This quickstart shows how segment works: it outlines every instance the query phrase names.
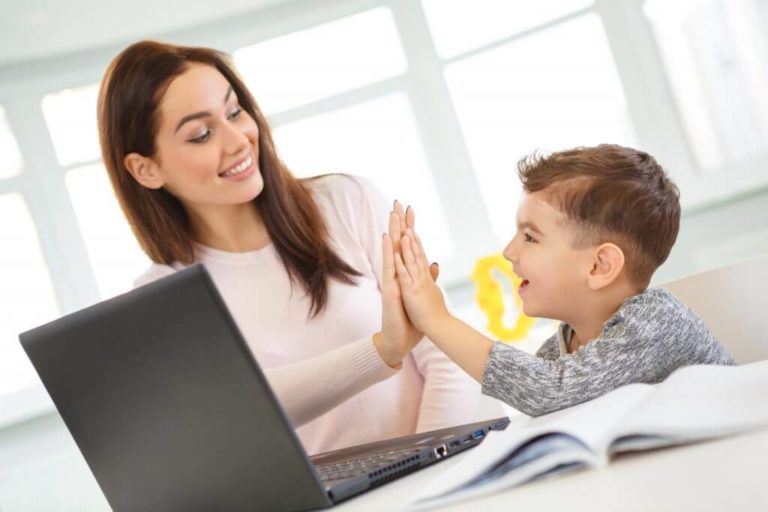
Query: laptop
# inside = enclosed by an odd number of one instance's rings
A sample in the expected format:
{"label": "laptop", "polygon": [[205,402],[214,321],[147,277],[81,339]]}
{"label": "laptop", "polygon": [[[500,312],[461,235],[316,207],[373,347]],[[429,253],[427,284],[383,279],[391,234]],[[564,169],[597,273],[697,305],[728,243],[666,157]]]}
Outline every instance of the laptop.
{"label": "laptop", "polygon": [[204,266],[197,265],[21,334],[22,344],[113,510],[249,510],[289,511],[324,508],[477,445],[492,430],[505,429],[510,420],[502,418],[348,448],[308,457]]}

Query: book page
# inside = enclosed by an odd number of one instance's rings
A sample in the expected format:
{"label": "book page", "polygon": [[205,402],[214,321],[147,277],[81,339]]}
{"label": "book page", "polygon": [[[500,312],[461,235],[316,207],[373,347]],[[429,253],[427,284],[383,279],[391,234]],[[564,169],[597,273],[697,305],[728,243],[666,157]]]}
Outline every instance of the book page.
{"label": "book page", "polygon": [[564,464],[599,465],[608,459],[603,454],[594,452],[594,447],[600,446],[614,424],[653,390],[653,386],[642,384],[632,384],[615,390],[594,400],[566,409],[538,417],[529,419],[521,425],[511,425],[504,431],[492,431],[482,443],[463,456],[462,460],[443,473],[414,499],[424,504],[432,499],[430,506],[455,501],[456,497],[448,495],[458,491],[462,497],[483,494],[523,483]]}
{"label": "book page", "polygon": [[[551,434],[523,446],[515,456],[477,478],[462,485],[446,493],[434,494],[436,489],[430,489],[427,494],[417,497],[418,501],[409,508],[414,511],[437,507],[492,493],[533,480],[589,466],[589,453],[575,438],[561,434]],[[525,471],[515,471],[524,466]]]}
{"label": "book page", "polygon": [[[648,398],[641,403],[617,424],[610,435],[614,443],[612,452],[673,444],[714,437],[751,430],[768,425],[768,360],[740,366],[695,365],[675,370],[665,381],[656,385]],[[620,442],[614,441],[624,436],[628,437]]]}

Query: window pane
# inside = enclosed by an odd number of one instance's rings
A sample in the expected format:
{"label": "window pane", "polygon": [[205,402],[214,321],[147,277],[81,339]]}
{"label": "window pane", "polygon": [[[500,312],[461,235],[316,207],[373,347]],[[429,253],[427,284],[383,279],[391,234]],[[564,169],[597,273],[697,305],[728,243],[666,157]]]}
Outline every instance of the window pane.
{"label": "window pane", "polygon": [[63,166],[95,160],[99,158],[100,154],[97,126],[97,106],[98,84],[94,84],[72,89],[67,89],[46,95],[42,102],[42,108],[48,127],[58,160]]}
{"label": "window pane", "polygon": [[111,187],[106,171],[101,165],[93,165],[69,171],[66,176],[66,182],[102,297],[106,298],[130,290],[134,279],[149,267],[150,261],[142,251],[120,209]]}
{"label": "window pane", "polygon": [[0,253],[0,344],[0,396],[20,390],[37,382],[37,375],[17,339],[19,333],[54,319],[60,314],[49,273],[40,247],[36,229],[24,199],[20,194],[7,194],[0,196],[0,237],[3,249]]}
{"label": "window pane", "polygon": [[295,174],[302,177],[333,172],[345,172],[370,178],[388,199],[397,199],[416,208],[417,226],[422,226],[420,233],[434,260],[450,256],[452,246],[439,199],[435,191],[434,179],[424,155],[419,135],[405,95],[397,94],[278,127],[275,131],[276,145],[282,157]]}
{"label": "window pane", "polygon": [[768,20],[768,2],[755,0],[687,0],[675,2],[648,1],[645,5],[646,14],[651,21],[683,122],[701,170],[708,172],[729,168],[736,164],[758,161],[768,156],[768,43],[765,24]]}
{"label": "window pane", "polygon": [[446,77],[468,145],[470,153],[491,218],[492,226],[500,241],[507,241],[514,232],[516,200],[520,186],[515,171],[517,161],[523,156],[537,149],[549,151],[608,142],[631,145],[635,143],[627,106],[601,23],[595,15],[591,14],[451,65],[446,70]]}
{"label": "window pane", "polygon": [[588,7],[592,4],[592,0],[516,0],[512,2],[508,0],[421,0],[438,53],[445,58],[460,54],[534,27],[572,12]]}
{"label": "window pane", "polygon": [[22,171],[22,158],[17,143],[7,119],[4,109],[0,106],[0,179],[2,179],[17,175]]}
{"label": "window pane", "polygon": [[356,15],[240,49],[234,52],[234,59],[249,88],[264,111],[272,113],[288,109],[379,80],[403,73],[407,67],[390,9],[379,8]]}

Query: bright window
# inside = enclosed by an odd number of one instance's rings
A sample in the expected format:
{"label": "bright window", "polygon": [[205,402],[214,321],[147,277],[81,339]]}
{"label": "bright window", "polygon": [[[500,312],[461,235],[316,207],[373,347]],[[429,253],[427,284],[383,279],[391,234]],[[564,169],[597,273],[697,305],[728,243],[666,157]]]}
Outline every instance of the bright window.
{"label": "bright window", "polygon": [[645,3],[645,11],[652,24],[674,96],[699,168],[703,172],[719,171],[758,161],[764,161],[768,154],[768,43],[765,26],[768,21],[768,2],[753,0],[680,0],[673,2],[650,0]]}
{"label": "bright window", "polygon": [[59,163],[63,166],[88,162],[98,159],[100,155],[97,126],[97,105],[98,83],[85,86],[64,90],[46,95],[42,102],[42,108]]}
{"label": "bright window", "polygon": [[452,250],[452,244],[442,211],[440,200],[435,191],[434,177],[426,161],[418,131],[405,95],[395,94],[372,101],[320,115],[278,127],[275,131],[276,145],[290,169],[299,177],[335,172],[342,172],[364,176],[372,180],[387,198],[400,200],[417,208],[417,226],[432,259],[447,258]]}
{"label": "bright window", "polygon": [[423,5],[437,50],[441,57],[448,58],[494,42],[568,14],[589,7],[593,0],[516,0],[512,2],[508,0],[421,0]]}
{"label": "bright window", "polygon": [[522,157],[536,150],[550,151],[602,143],[614,143],[635,146],[635,139],[626,101],[600,20],[592,13],[449,65],[446,69],[446,77],[465,136],[474,166],[491,218],[492,228],[500,241],[508,241],[514,233],[516,202],[520,187],[516,172],[516,162]]}
{"label": "bright window", "polygon": [[107,298],[132,289],[134,279],[147,269],[151,262],[140,248],[119,206],[108,179],[107,172],[101,164],[97,164],[70,170],[66,176],[66,183],[102,298]]}
{"label": "bright window", "polygon": [[8,178],[20,174],[22,170],[22,158],[15,138],[8,123],[4,109],[0,106],[0,179]]}
{"label": "bright window", "polygon": [[400,74],[406,70],[406,64],[390,9],[378,8],[369,11],[267,41],[235,51],[233,57],[250,90],[263,110],[269,113],[282,111],[351,89]]}
{"label": "bright window", "polygon": [[0,254],[0,345],[0,396],[24,389],[37,382],[37,376],[18,340],[19,333],[56,318],[60,313],[47,267],[43,257],[35,226],[24,198],[19,193],[0,195],[0,239],[2,243]]}

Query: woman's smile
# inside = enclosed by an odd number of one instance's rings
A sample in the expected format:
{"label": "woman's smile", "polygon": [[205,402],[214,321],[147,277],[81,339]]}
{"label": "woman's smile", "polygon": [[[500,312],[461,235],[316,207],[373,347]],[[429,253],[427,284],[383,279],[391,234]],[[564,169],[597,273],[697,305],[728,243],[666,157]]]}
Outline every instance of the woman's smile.
{"label": "woman's smile", "polygon": [[251,152],[248,156],[237,164],[224,171],[219,173],[219,177],[227,179],[240,181],[246,179],[252,175],[253,175],[256,169],[255,161]]}

